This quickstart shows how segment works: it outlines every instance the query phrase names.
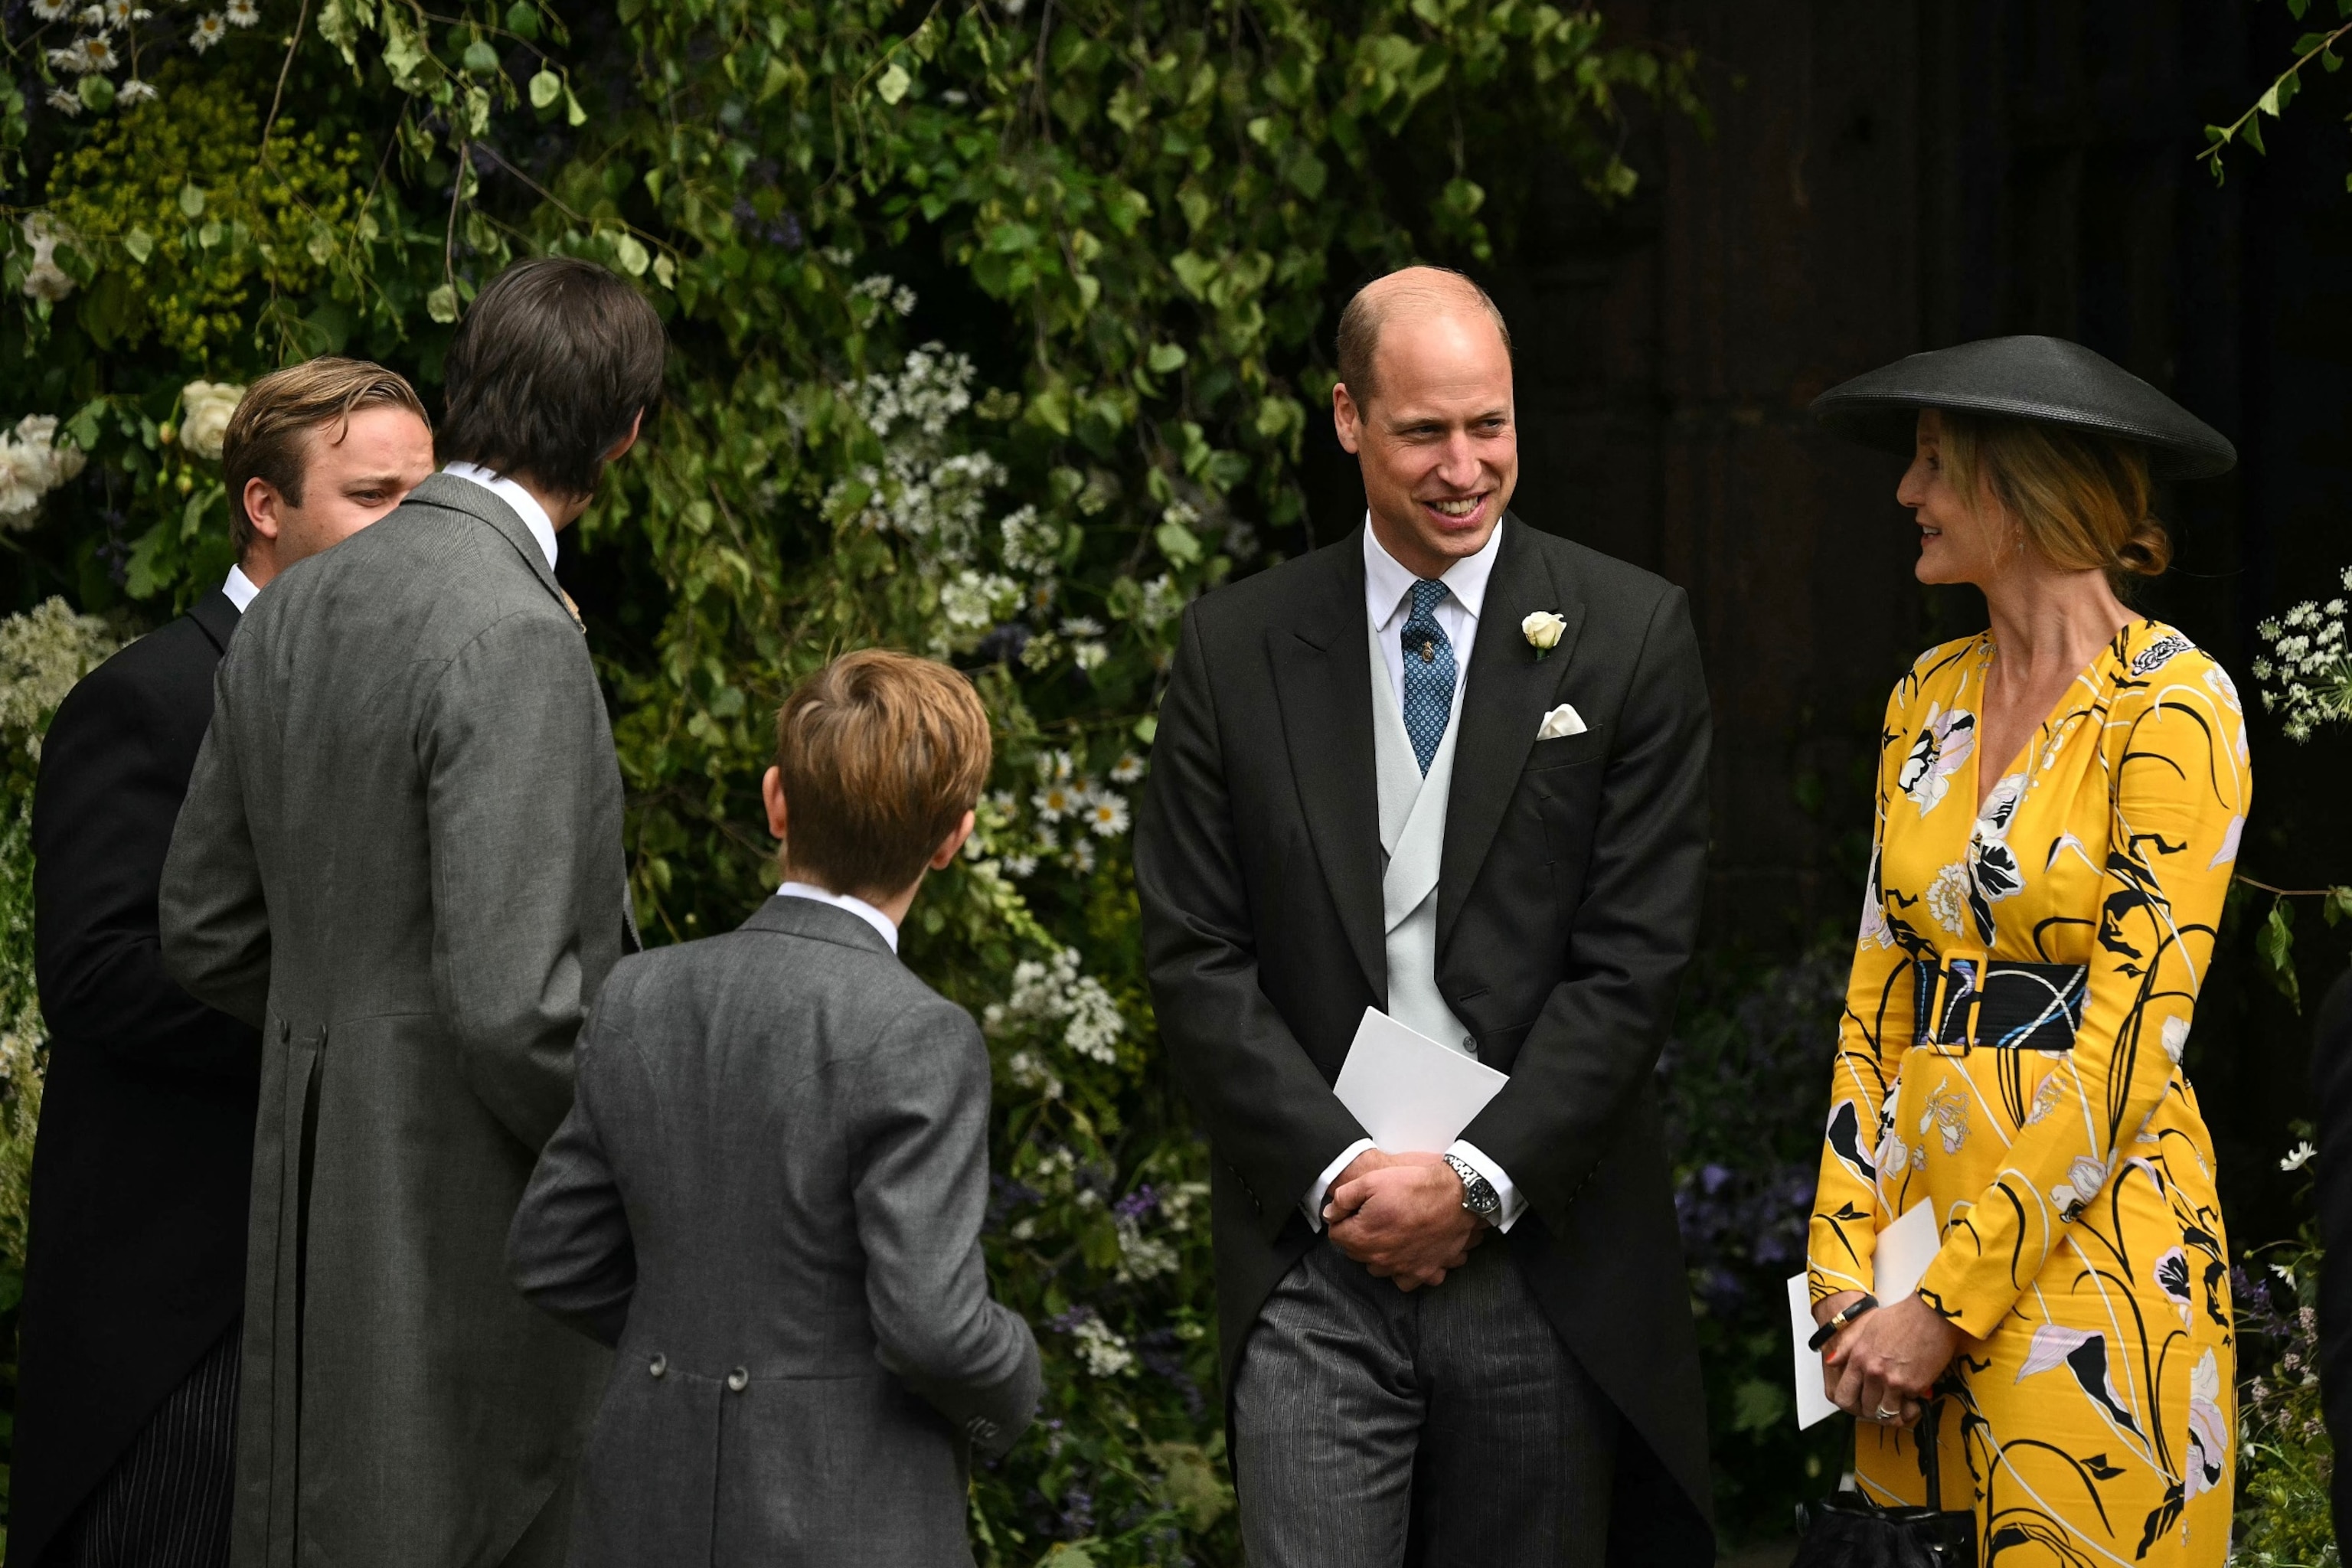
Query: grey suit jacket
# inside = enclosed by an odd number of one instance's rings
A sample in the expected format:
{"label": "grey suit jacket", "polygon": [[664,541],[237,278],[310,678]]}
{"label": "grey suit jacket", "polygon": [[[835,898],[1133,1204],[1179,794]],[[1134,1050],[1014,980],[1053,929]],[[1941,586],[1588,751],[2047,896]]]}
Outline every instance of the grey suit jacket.
{"label": "grey suit jacket", "polygon": [[979,1238],[988,1191],[989,1058],[974,1021],[906,970],[870,925],[837,908],[780,895],[735,932],[626,959],[601,992],[582,1043],[578,1100],[541,1161],[512,1226],[509,1264],[525,1296],[620,1350],[587,1452],[572,1542],[573,1568],[689,1563],[967,1564],[967,1446],[1001,1456],[1029,1424],[1041,1387],[1037,1348],[1027,1325],[990,1296]]}
{"label": "grey suit jacket", "polygon": [[166,969],[198,999],[263,1026],[264,1058],[252,1187],[233,1554],[240,1568],[326,1562],[394,1568],[498,1562],[572,1469],[609,1359],[520,1301],[503,1276],[505,1231],[541,1147],[571,1107],[573,1046],[585,1005],[633,937],[626,918],[622,789],[604,702],[580,629],[522,521],[483,487],[436,475],[383,521],[274,580],[253,605],[216,676],[215,710],[165,864],[160,908]]}

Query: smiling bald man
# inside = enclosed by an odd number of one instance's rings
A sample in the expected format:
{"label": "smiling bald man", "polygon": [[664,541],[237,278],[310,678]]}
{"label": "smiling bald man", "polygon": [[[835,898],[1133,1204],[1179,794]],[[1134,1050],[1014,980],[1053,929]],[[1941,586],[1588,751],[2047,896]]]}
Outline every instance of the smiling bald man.
{"label": "smiling bald man", "polygon": [[[1684,593],[1656,577],[1526,524],[1509,511],[1518,471],[1509,333],[1491,299],[1458,273],[1412,267],[1367,286],[1340,319],[1333,420],[1364,476],[1366,524],[1332,546],[1207,595],[1190,607],[1160,721],[1135,852],[1155,1004],[1169,1058],[1210,1136],[1223,1367],[1243,1531],[1252,1568],[1453,1563],[1515,1565],[1712,1563],[1704,1403],[1653,1077],[1696,928],[1704,870],[1708,700]],[[1447,1150],[1382,1152],[1331,1090],[1367,1005],[1507,1075],[1508,1082]]]}

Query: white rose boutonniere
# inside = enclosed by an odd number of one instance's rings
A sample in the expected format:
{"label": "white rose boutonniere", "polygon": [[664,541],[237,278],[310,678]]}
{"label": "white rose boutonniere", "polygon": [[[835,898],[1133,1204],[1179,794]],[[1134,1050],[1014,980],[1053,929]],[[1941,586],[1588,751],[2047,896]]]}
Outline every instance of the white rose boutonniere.
{"label": "white rose boutonniere", "polygon": [[1528,615],[1521,623],[1521,630],[1527,641],[1536,651],[1536,658],[1539,661],[1557,647],[1566,629],[1565,620],[1557,612],[1538,611]]}

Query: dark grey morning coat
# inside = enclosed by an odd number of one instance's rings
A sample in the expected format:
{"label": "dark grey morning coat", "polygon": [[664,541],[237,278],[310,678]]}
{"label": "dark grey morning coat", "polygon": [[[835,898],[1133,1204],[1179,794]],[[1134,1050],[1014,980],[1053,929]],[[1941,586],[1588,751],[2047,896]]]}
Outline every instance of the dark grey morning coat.
{"label": "dark grey morning coat", "polygon": [[878,931],[850,911],[779,895],[735,932],[625,959],[599,995],[581,1047],[578,1101],[543,1156],[514,1222],[509,1251],[516,1283],[536,1303],[619,1350],[583,1465],[572,1543],[572,1568],[698,1563],[888,1563],[893,1568],[971,1568],[966,1521],[969,1452],[1001,1456],[1029,1423],[1041,1389],[1037,1348],[1026,1323],[991,1297],[979,1239],[988,1193],[989,1057],[973,1020],[905,969]]}
{"label": "dark grey morning coat", "polygon": [[506,1230],[541,1148],[572,1106],[573,1047],[585,1005],[634,935],[628,922],[622,842],[623,793],[605,709],[580,627],[521,519],[482,486],[436,475],[383,521],[273,581],[254,603],[217,674],[215,710],[173,838],[160,897],[165,966],[198,999],[263,1026],[264,1058],[252,1187],[234,1550],[238,1567],[423,1568],[500,1562],[573,1468],[610,1358],[521,1301],[504,1276]]}

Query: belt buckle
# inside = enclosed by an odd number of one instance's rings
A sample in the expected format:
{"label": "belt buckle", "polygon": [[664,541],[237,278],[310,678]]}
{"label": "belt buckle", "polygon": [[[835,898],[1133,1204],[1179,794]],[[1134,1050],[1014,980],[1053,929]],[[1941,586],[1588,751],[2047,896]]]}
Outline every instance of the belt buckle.
{"label": "belt buckle", "polygon": [[[1930,995],[1930,1014],[1925,1044],[1937,1054],[1949,1058],[1966,1058],[1972,1048],[1979,1006],[1983,996],[1986,963],[1982,958],[1964,957],[1937,963]],[[1955,993],[1955,981],[1961,989]]]}

